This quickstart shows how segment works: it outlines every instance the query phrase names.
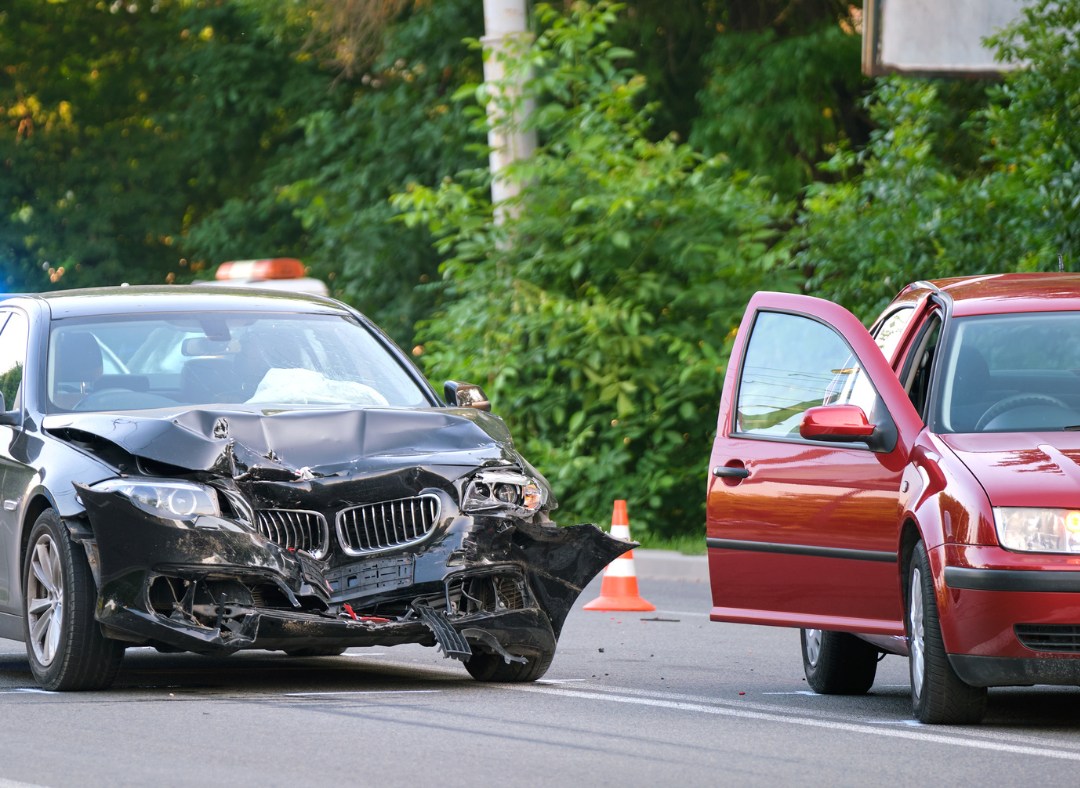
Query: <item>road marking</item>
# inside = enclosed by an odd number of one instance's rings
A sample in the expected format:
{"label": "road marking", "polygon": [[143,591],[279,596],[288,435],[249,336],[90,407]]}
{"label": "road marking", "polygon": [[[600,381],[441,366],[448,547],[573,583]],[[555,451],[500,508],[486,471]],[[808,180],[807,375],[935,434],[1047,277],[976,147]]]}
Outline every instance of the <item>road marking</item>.
{"label": "road marking", "polygon": [[61,693],[46,690],[38,688],[13,688],[15,689],[0,690],[0,694],[29,693],[35,694],[56,695]]}
{"label": "road marking", "polygon": [[[801,690],[799,691],[777,692],[764,692],[760,694],[765,695],[778,696],[789,695],[814,696],[818,696],[818,693],[808,690]],[[826,697],[825,695],[820,697]]]}
{"label": "road marking", "polygon": [[439,694],[442,690],[375,690],[373,691],[324,691],[302,692],[284,693],[283,697],[313,697],[336,696],[380,695],[395,694]]}
{"label": "road marking", "polygon": [[929,732],[929,727],[916,722],[914,731],[905,724],[903,728],[883,728],[870,723],[857,723],[809,717],[791,714],[732,707],[740,702],[729,705],[710,700],[706,702],[664,699],[624,690],[625,694],[611,692],[580,690],[545,687],[503,685],[506,689],[587,700],[596,700],[739,718],[841,731],[939,744],[978,750],[990,750],[1014,754],[1080,762],[1080,753],[1049,749],[1043,746],[1025,746],[997,740],[984,740],[969,738],[970,731],[958,732],[954,735]]}
{"label": "road marking", "polygon": [[578,683],[588,681],[584,678],[578,678],[574,679],[539,679],[535,681],[535,684],[546,685],[556,685],[570,683]]}

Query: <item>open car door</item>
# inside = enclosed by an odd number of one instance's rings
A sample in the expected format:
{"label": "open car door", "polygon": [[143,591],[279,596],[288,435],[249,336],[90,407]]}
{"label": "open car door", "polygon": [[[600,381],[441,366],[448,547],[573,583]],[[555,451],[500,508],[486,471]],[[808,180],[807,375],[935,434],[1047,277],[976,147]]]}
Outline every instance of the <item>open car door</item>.
{"label": "open car door", "polygon": [[897,556],[900,525],[899,491],[912,445],[923,425],[895,374],[868,332],[854,315],[833,303],[806,296],[759,292],[749,303],[732,351],[722,396],[708,484],[707,534],[714,620],[902,636],[902,603]]}

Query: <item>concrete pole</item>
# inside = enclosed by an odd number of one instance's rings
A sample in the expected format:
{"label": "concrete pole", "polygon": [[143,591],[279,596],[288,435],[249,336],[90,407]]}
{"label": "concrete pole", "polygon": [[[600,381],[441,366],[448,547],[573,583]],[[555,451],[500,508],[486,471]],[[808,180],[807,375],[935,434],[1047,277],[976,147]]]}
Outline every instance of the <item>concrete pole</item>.
{"label": "concrete pole", "polygon": [[517,73],[509,83],[503,82],[507,77],[504,61],[505,54],[520,51],[530,42],[527,24],[526,0],[484,0],[485,34],[481,41],[484,47],[484,78],[493,97],[487,108],[490,129],[488,135],[490,150],[489,165],[493,177],[491,190],[495,222],[500,225],[508,215],[509,208],[504,201],[517,196],[521,190],[521,183],[505,176],[502,171],[512,162],[530,157],[536,149],[536,132],[522,130],[522,124],[532,111],[532,101],[521,101],[522,85],[526,77],[524,73]]}

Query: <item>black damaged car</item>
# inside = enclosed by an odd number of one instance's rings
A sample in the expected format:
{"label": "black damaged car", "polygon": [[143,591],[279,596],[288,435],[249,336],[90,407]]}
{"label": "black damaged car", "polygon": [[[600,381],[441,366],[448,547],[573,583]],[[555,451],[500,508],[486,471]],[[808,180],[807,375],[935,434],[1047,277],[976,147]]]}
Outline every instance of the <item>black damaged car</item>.
{"label": "black damaged car", "polygon": [[349,647],[418,643],[438,647],[484,681],[530,681],[541,677],[551,663],[564,619],[584,585],[611,560],[631,547],[590,525],[558,527],[548,517],[555,503],[546,480],[516,452],[504,423],[490,413],[481,389],[448,381],[443,402],[406,356],[364,316],[331,299],[276,293],[213,289],[125,287],[12,297],[0,304],[0,636],[25,642],[34,678],[47,690],[101,689],[111,685],[128,645],[223,655],[242,649],[281,650],[296,656],[337,655]]}

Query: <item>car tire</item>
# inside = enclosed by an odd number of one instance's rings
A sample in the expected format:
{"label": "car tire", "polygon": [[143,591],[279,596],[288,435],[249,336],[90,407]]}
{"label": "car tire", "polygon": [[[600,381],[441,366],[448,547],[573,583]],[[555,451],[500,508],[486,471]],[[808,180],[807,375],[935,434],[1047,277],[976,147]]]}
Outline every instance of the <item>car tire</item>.
{"label": "car tire", "polygon": [[25,643],[32,673],[43,689],[55,691],[101,690],[111,685],[120,667],[124,653],[124,645],[120,642],[106,638],[94,616],[97,599],[97,591],[84,551],[74,544],[54,511],[48,509],[38,517],[30,534],[23,568],[24,590],[23,611]]}
{"label": "car tire", "polygon": [[807,683],[815,692],[821,694],[855,695],[868,693],[873,684],[879,659],[879,650],[872,645],[849,633],[809,629],[802,629],[800,635],[804,671]]}
{"label": "car tire", "polygon": [[339,656],[347,650],[347,647],[325,647],[321,648],[317,647],[290,649],[283,650],[285,654],[290,657],[332,657]]}
{"label": "car tire", "polygon": [[535,681],[545,674],[553,661],[554,650],[528,656],[525,663],[512,662],[508,664],[502,655],[486,652],[475,652],[464,662],[466,669],[473,678],[482,682],[505,683],[518,683]]}
{"label": "car tire", "polygon": [[986,687],[974,687],[962,681],[951,666],[943,643],[932,574],[926,548],[921,540],[915,546],[910,563],[905,618],[909,643],[909,658],[913,711],[915,718],[926,724],[976,724],[982,719],[987,701]]}

